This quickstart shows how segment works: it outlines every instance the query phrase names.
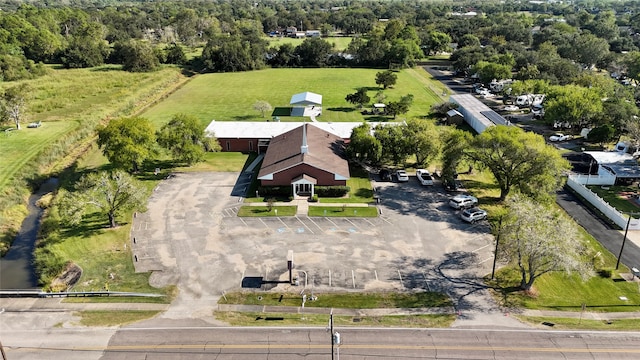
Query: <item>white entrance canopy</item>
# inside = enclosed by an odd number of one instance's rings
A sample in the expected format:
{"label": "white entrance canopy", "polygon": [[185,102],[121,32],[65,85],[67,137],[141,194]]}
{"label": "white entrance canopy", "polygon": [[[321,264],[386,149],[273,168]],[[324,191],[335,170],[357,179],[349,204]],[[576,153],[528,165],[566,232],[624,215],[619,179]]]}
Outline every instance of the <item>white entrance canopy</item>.
{"label": "white entrance canopy", "polygon": [[376,108],[385,108],[386,106],[385,104],[381,103],[377,103],[373,104],[373,107]]}
{"label": "white entrance canopy", "polygon": [[304,93],[299,93],[292,96],[290,103],[290,105],[306,106],[311,105],[322,105],[322,95],[310,92],[302,92]]}

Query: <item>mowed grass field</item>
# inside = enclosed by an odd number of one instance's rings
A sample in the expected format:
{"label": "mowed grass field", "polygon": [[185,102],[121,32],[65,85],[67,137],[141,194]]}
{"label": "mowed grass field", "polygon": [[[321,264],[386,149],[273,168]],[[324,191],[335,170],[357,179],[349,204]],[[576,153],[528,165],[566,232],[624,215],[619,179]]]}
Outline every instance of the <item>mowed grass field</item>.
{"label": "mowed grass field", "polygon": [[[21,171],[24,165],[34,160],[41,151],[70,132],[80,127],[93,127],[105,117],[119,116],[134,109],[147,99],[155,94],[164,91],[173,84],[184,79],[177,68],[166,68],[158,72],[146,73],[131,73],[120,71],[119,67],[105,66],[91,69],[61,69],[51,70],[50,74],[34,80],[24,81],[29,87],[29,93],[26,111],[26,120],[22,125],[23,129],[0,134],[0,189],[4,188],[13,176]],[[31,129],[27,128],[28,123],[42,121],[42,127]],[[19,84],[14,82],[0,84],[2,89]]]}
{"label": "mowed grass field", "polygon": [[[270,114],[262,115],[252,107],[256,101],[261,100],[269,102],[273,108],[280,107],[288,107],[292,95],[307,91],[323,95],[323,113],[317,120],[325,122],[360,122],[366,119],[355,106],[345,100],[345,95],[356,92],[358,88],[365,87],[369,88],[368,94],[372,99],[380,88],[375,84],[375,74],[382,70],[372,69],[315,68],[317,69],[268,69],[250,72],[205,74],[197,76],[160,103],[146,110],[141,115],[149,119],[157,126],[164,124],[176,113],[184,113],[196,116],[207,126],[212,120],[223,121],[264,121],[272,119]],[[383,91],[389,101],[395,101],[408,94],[414,94],[414,100],[409,112],[398,116],[398,119],[426,116],[432,104],[442,101],[442,85],[431,78],[422,68],[399,70],[397,83],[394,87]],[[302,118],[289,118],[281,117],[281,121],[302,121]]]}
{"label": "mowed grass field", "polygon": [[[333,50],[337,51],[341,51],[346,50],[352,39],[352,37],[328,37],[322,39],[333,45]],[[283,44],[288,43],[296,47],[300,45],[305,39],[301,39],[286,37],[270,37],[266,39],[268,39],[270,47],[277,47]]]}

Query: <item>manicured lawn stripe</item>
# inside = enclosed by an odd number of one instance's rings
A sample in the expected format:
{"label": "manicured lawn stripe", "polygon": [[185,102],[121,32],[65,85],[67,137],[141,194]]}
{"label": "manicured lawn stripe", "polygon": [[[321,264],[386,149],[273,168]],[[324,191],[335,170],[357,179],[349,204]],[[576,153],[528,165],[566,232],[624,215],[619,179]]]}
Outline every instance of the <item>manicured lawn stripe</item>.
{"label": "manicured lawn stripe", "polygon": [[375,207],[352,207],[332,206],[310,206],[309,209],[308,216],[321,217],[378,217],[378,209]]}
{"label": "manicured lawn stripe", "polygon": [[242,206],[238,212],[238,216],[243,217],[263,217],[272,216],[270,217],[279,216],[294,216],[297,210],[297,206],[273,206],[270,212],[266,206]]}

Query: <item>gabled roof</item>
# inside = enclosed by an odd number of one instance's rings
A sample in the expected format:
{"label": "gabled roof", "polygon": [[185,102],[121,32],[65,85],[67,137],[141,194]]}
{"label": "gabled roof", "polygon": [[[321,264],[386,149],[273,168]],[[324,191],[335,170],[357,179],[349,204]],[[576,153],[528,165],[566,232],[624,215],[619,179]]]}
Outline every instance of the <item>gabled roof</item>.
{"label": "gabled roof", "polygon": [[322,105],[322,95],[310,92],[302,92],[304,93],[299,93],[292,96],[290,103],[292,105],[305,105],[303,106],[312,105]]}
{"label": "gabled roof", "polygon": [[[257,178],[266,180],[273,179],[274,174],[298,165],[305,164],[334,174],[334,179],[349,179],[348,163],[343,156],[343,139],[339,137],[310,124],[303,125],[273,138],[270,143]],[[301,150],[305,131],[306,135],[307,152],[303,154]]]}

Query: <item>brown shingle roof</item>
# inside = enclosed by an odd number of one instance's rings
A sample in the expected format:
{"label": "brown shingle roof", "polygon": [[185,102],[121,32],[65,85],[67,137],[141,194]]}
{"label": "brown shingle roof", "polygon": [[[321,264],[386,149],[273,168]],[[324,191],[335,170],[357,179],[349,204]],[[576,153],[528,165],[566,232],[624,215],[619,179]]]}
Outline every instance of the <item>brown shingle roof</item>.
{"label": "brown shingle roof", "polygon": [[[349,174],[348,162],[344,159],[344,148],[342,139],[311,124],[304,124],[304,125],[272,138],[266,153],[259,173],[258,178],[271,174],[274,174],[297,165],[304,163],[319,169],[348,178]],[[304,154],[300,152],[303,144],[303,127],[306,127],[306,132],[308,152]]]}

